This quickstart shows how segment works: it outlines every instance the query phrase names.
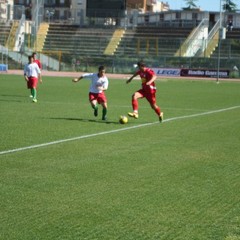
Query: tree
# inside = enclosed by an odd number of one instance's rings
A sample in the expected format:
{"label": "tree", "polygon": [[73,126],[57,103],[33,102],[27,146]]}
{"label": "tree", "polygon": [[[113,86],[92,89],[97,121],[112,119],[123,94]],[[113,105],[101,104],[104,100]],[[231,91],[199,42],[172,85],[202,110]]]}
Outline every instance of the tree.
{"label": "tree", "polygon": [[187,7],[183,9],[192,9],[197,8],[197,6],[195,2],[199,1],[197,0],[184,0],[186,3]]}
{"label": "tree", "polygon": [[224,5],[223,3],[223,10],[229,12],[236,12],[237,8],[237,5],[231,0],[226,0],[225,3]]}

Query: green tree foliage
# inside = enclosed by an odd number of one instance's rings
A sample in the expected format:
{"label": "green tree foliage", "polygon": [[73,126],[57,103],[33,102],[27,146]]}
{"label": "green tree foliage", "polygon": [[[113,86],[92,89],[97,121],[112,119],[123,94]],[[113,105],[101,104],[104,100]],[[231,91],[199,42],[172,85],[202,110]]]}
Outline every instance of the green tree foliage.
{"label": "green tree foliage", "polygon": [[197,0],[184,0],[186,3],[187,7],[183,9],[190,9],[197,8],[197,6],[195,2],[199,1]]}
{"label": "green tree foliage", "polygon": [[231,0],[226,0],[224,4],[223,5],[223,10],[229,12],[235,12],[237,9],[237,5]]}

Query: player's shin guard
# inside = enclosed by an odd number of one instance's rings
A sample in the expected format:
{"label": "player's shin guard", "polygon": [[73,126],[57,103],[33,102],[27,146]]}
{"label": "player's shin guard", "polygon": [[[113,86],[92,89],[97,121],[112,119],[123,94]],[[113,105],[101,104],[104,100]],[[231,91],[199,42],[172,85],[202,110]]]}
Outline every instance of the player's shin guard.
{"label": "player's shin guard", "polygon": [[160,116],[161,110],[159,109],[161,108],[157,106],[154,110],[158,116]]}
{"label": "player's shin guard", "polygon": [[102,120],[106,120],[107,110],[107,108],[103,108],[102,113]]}
{"label": "player's shin guard", "polygon": [[33,98],[34,99],[38,98],[37,97],[37,93],[36,88],[32,88],[31,90]]}
{"label": "player's shin guard", "polygon": [[92,107],[94,110],[98,110],[98,106],[96,105],[92,105]]}
{"label": "player's shin guard", "polygon": [[134,99],[132,99],[132,107],[134,112],[138,112],[138,100]]}
{"label": "player's shin guard", "polygon": [[98,106],[96,105],[92,105],[92,107],[94,110],[94,116],[97,117],[98,115]]}

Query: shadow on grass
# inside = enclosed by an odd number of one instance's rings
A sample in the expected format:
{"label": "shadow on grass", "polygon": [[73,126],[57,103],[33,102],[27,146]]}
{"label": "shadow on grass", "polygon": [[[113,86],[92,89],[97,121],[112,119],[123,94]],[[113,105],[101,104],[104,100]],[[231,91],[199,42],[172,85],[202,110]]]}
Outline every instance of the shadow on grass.
{"label": "shadow on grass", "polygon": [[[27,98],[27,96],[25,95],[7,94],[1,94],[0,97],[4,97],[4,99],[0,99],[0,101],[5,102],[23,102],[23,101],[19,99],[18,101],[18,98]],[[15,98],[17,99],[12,99]]]}
{"label": "shadow on grass", "polygon": [[61,117],[53,117],[55,118],[51,118],[49,119],[57,120],[61,120],[74,121],[89,122],[104,124],[119,124],[119,122],[117,121],[101,120],[97,119],[96,120],[94,119],[75,118],[72,118],[68,117],[70,118],[65,117],[67,118]]}
{"label": "shadow on grass", "polygon": [[1,94],[0,96],[7,97],[13,97],[22,98],[26,98],[26,95],[22,95],[10,94]]}
{"label": "shadow on grass", "polygon": [[20,100],[16,100],[12,99],[13,100],[9,99],[10,100],[4,99],[0,99],[0,101],[5,102],[24,102]]}

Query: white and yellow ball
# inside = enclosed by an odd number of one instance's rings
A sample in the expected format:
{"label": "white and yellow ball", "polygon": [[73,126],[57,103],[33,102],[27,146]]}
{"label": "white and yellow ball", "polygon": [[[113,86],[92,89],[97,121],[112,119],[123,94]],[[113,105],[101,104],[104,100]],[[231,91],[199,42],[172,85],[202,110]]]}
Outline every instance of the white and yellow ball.
{"label": "white and yellow ball", "polygon": [[123,115],[124,116],[120,116],[119,119],[119,123],[122,124],[126,124],[128,122],[128,118],[127,117]]}

